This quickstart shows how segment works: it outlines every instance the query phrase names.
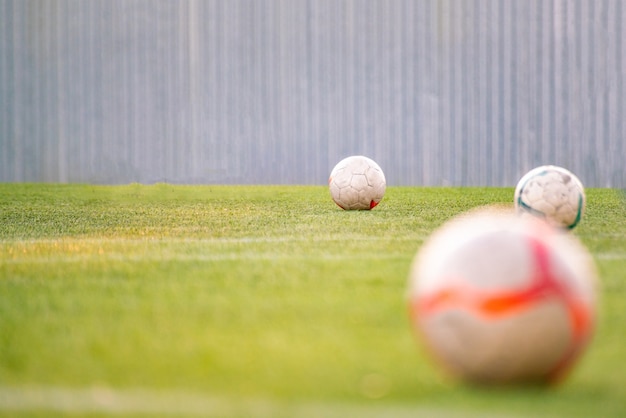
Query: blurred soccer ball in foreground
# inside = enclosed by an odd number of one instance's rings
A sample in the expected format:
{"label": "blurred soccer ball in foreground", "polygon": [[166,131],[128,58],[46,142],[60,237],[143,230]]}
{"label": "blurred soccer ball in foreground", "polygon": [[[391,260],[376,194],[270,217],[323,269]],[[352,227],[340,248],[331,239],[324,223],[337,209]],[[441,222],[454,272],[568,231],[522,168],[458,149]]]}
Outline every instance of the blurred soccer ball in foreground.
{"label": "blurred soccer ball in foreground", "polygon": [[329,187],[331,196],[334,202],[340,207],[346,210],[369,210],[375,207],[382,199],[385,193],[386,187],[386,182],[384,174],[382,170],[376,162],[371,159],[364,156],[350,156],[340,161],[333,169],[329,178]]}
{"label": "blurred soccer ball in foreground", "polygon": [[445,224],[428,239],[414,259],[409,280],[409,298],[411,322],[431,353],[452,375],[469,382],[483,384],[528,384],[558,382],[573,365],[590,340],[594,324],[596,272],[591,256],[575,237],[532,217],[524,218],[512,213],[485,209],[463,215]]}
{"label": "blurred soccer ball in foreground", "polygon": [[521,178],[517,185],[514,198],[515,206],[520,213],[533,215],[544,219],[554,226],[572,229],[580,222],[585,206],[585,194],[583,186],[579,179],[572,173],[566,169],[558,166],[546,165],[531,170]]}

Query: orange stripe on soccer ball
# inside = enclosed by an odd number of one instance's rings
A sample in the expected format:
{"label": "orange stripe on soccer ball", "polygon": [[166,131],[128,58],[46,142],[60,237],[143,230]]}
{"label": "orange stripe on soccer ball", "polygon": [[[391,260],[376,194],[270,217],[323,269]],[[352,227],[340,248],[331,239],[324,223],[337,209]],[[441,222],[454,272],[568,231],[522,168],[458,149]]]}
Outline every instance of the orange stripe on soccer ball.
{"label": "orange stripe on soccer ball", "polygon": [[[584,302],[572,296],[561,282],[554,277],[550,267],[549,250],[542,242],[529,238],[528,242],[532,251],[535,262],[535,271],[529,287],[525,289],[497,294],[485,294],[476,289],[465,287],[459,287],[443,289],[429,296],[414,299],[410,306],[412,316],[416,319],[430,315],[444,309],[458,308],[496,319],[511,314],[548,298],[555,298],[563,300],[569,316],[572,332],[572,340],[568,349],[560,360],[545,375],[549,382],[555,383],[564,377],[590,337],[593,326],[593,320],[592,313]],[[422,332],[418,326],[417,331]]]}
{"label": "orange stripe on soccer ball", "polygon": [[536,264],[535,275],[531,282],[531,286],[522,290],[489,295],[470,288],[443,289],[427,297],[420,298],[413,303],[412,312],[417,317],[429,315],[439,310],[452,307],[473,311],[479,314],[494,318],[511,314],[547,298],[559,297],[564,300],[569,314],[575,341],[586,338],[591,324],[590,314],[585,305],[573,299],[560,282],[553,277],[550,266],[548,249],[540,242],[533,239],[528,239]]}

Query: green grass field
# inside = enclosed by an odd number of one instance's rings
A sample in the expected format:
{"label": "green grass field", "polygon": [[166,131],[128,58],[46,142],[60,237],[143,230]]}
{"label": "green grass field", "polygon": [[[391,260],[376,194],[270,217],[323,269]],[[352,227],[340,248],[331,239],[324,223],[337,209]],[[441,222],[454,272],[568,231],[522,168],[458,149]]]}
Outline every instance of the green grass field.
{"label": "green grass field", "polygon": [[166,184],[117,186],[0,184],[0,416],[40,417],[73,416],[344,417],[626,417],[626,212],[622,192],[606,189],[588,189],[587,213],[574,232],[595,256],[602,282],[596,334],[591,346],[566,381],[556,388],[475,388],[452,382],[428,359],[409,328],[405,294],[409,265],[419,246],[432,230],[455,214],[483,204],[512,204],[513,188],[427,188],[389,187],[382,203],[371,212],[344,212],[333,204],[325,186],[175,186]]}

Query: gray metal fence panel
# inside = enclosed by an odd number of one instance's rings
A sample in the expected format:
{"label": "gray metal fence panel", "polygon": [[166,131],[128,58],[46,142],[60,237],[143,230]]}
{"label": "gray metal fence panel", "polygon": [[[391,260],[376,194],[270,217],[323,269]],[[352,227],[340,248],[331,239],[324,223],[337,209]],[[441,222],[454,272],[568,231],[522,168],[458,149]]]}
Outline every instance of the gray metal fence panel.
{"label": "gray metal fence panel", "polygon": [[626,67],[626,5],[620,0],[303,0],[0,0],[0,182],[123,182],[324,184],[333,165],[348,154],[366,154],[381,164],[390,185],[464,185],[513,186],[527,169],[552,162],[572,169],[588,187],[626,187],[625,87]]}

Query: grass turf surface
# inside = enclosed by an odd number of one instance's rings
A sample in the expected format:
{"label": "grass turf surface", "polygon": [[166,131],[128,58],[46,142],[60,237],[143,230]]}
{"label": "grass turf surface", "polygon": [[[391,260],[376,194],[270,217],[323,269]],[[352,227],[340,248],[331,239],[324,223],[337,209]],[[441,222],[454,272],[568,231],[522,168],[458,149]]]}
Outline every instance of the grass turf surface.
{"label": "grass turf surface", "polygon": [[428,359],[410,331],[404,294],[410,262],[424,239],[449,217],[483,204],[511,204],[513,188],[429,188],[389,187],[382,203],[371,212],[344,212],[333,204],[324,186],[212,186],[134,185],[119,186],[0,184],[0,416],[177,416],[182,415],[272,417],[325,416],[509,416],[626,416],[626,375],[621,368],[626,355],[623,333],[626,308],[626,213],[622,193],[607,189],[589,189],[586,215],[574,232],[594,255],[602,280],[597,331],[592,345],[567,380],[556,388],[477,389],[450,382]]}

